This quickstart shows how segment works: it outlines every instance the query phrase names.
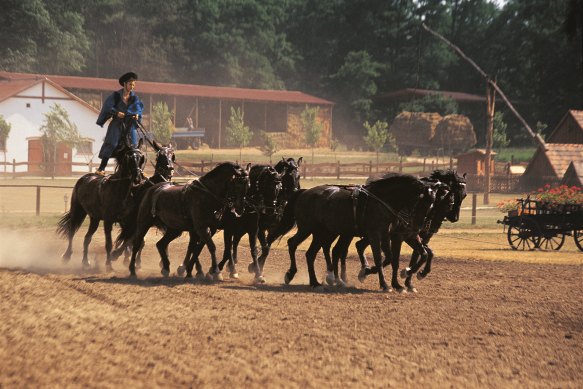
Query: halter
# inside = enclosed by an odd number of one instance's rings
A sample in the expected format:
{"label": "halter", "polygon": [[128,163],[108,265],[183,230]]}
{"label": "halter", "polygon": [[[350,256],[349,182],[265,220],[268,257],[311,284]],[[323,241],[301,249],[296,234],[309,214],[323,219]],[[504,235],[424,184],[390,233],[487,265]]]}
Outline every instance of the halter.
{"label": "halter", "polygon": [[[257,179],[255,183],[255,194],[249,197],[248,201],[245,203],[249,205],[257,212],[263,214],[267,214],[266,210],[273,210],[273,213],[277,213],[278,208],[277,206],[279,194],[282,189],[281,175],[280,177],[279,174],[275,169],[271,168],[267,168],[262,170]],[[274,175],[275,189],[274,199],[271,206],[266,205],[261,184],[265,181],[263,177],[269,177]],[[257,200],[256,202],[253,200]]]}

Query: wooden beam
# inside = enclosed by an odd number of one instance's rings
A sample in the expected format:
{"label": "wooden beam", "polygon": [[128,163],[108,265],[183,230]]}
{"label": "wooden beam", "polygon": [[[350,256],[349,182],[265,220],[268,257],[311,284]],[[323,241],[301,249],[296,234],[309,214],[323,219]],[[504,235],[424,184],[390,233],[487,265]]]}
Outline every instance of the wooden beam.
{"label": "wooden beam", "polygon": [[218,147],[220,150],[221,146],[222,130],[222,128],[221,130],[222,124],[222,100],[219,100],[219,109],[218,128]]}
{"label": "wooden beam", "polygon": [[174,114],[173,123],[174,127],[176,127],[176,123],[177,109],[177,100],[175,95],[173,98],[173,110]]}

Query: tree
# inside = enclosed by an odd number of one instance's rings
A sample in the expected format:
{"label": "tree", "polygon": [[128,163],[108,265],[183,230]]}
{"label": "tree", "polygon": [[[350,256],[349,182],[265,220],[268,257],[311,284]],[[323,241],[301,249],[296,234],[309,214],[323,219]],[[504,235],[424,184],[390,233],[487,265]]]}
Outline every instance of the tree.
{"label": "tree", "polygon": [[434,93],[425,96],[419,99],[416,99],[399,105],[399,111],[420,112],[436,112],[443,116],[458,113],[458,104],[451,98],[441,94]]}
{"label": "tree", "polygon": [[317,118],[319,113],[319,107],[311,107],[306,106],[300,117],[302,128],[305,134],[306,144],[311,147],[312,151],[312,165],[314,162],[314,148],[318,143],[320,139],[321,134],[323,127],[323,123],[319,122]]}
{"label": "tree", "polygon": [[68,112],[56,102],[51,108],[50,112],[44,114],[45,118],[43,125],[39,128],[42,134],[41,139],[43,146],[43,157],[45,164],[45,169],[48,173],[50,167],[54,176],[56,156],[56,152],[58,144],[63,143],[73,148],[81,145],[83,141],[76,125],[70,120]]}
{"label": "tree", "polygon": [[167,104],[164,102],[158,102],[153,105],[152,109],[151,122],[151,129],[153,133],[156,140],[164,144],[169,143],[172,136],[175,130],[173,123],[173,112],[169,111]]}
{"label": "tree", "polygon": [[[4,161],[6,162],[6,147],[7,139],[9,135],[11,128],[11,124],[6,121],[3,116],[4,115],[0,115],[0,151],[4,151]],[[4,169],[6,172],[6,164],[4,165]]]}
{"label": "tree", "polygon": [[396,142],[393,136],[388,131],[388,123],[384,121],[377,121],[371,126],[367,120],[363,125],[367,131],[367,134],[364,138],[365,143],[376,152],[376,163],[378,168],[379,160],[379,153],[387,141],[396,149]]}
{"label": "tree", "polygon": [[239,162],[242,162],[242,148],[248,145],[254,133],[250,130],[249,126],[245,125],[244,118],[244,114],[240,108],[235,109],[234,107],[231,107],[231,114],[226,128],[226,132],[227,140],[231,146],[238,146],[240,150],[240,155]]}
{"label": "tree", "polygon": [[506,131],[507,129],[507,125],[504,121],[504,116],[502,112],[496,112],[493,119],[493,148],[501,148],[506,147],[510,144],[510,140],[508,139]]}
{"label": "tree", "polygon": [[277,144],[270,135],[265,132],[265,131],[261,131],[260,136],[262,145],[259,148],[261,151],[263,155],[267,156],[270,160],[270,165],[272,162],[272,155],[276,153],[279,149]]}

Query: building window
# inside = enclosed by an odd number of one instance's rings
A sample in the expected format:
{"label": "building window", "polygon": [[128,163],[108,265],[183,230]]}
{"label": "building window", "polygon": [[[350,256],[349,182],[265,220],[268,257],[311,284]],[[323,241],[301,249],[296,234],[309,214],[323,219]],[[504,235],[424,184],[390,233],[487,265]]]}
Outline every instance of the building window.
{"label": "building window", "polygon": [[0,137],[0,152],[6,152],[6,137]]}
{"label": "building window", "polygon": [[76,154],[79,155],[89,155],[91,156],[93,154],[92,150],[92,146],[93,142],[91,141],[84,141],[76,147]]}
{"label": "building window", "polygon": [[26,103],[26,107],[29,108],[31,107],[31,104],[30,103]]}

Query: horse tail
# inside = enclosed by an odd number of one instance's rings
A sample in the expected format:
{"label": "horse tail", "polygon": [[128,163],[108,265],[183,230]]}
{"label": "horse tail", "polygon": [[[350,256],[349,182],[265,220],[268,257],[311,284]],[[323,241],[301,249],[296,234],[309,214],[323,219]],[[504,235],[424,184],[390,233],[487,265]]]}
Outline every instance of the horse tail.
{"label": "horse tail", "polygon": [[296,224],[295,215],[295,208],[297,201],[299,197],[306,189],[301,189],[295,192],[289,200],[284,209],[282,217],[279,223],[275,226],[273,230],[270,230],[267,239],[269,245],[275,241],[279,239],[289,232]]}
{"label": "horse tail", "polygon": [[82,224],[86,217],[87,213],[80,203],[77,198],[76,191],[76,187],[73,191],[71,198],[70,210],[63,215],[60,219],[57,224],[57,234],[62,237],[67,238],[72,234],[76,233]]}

